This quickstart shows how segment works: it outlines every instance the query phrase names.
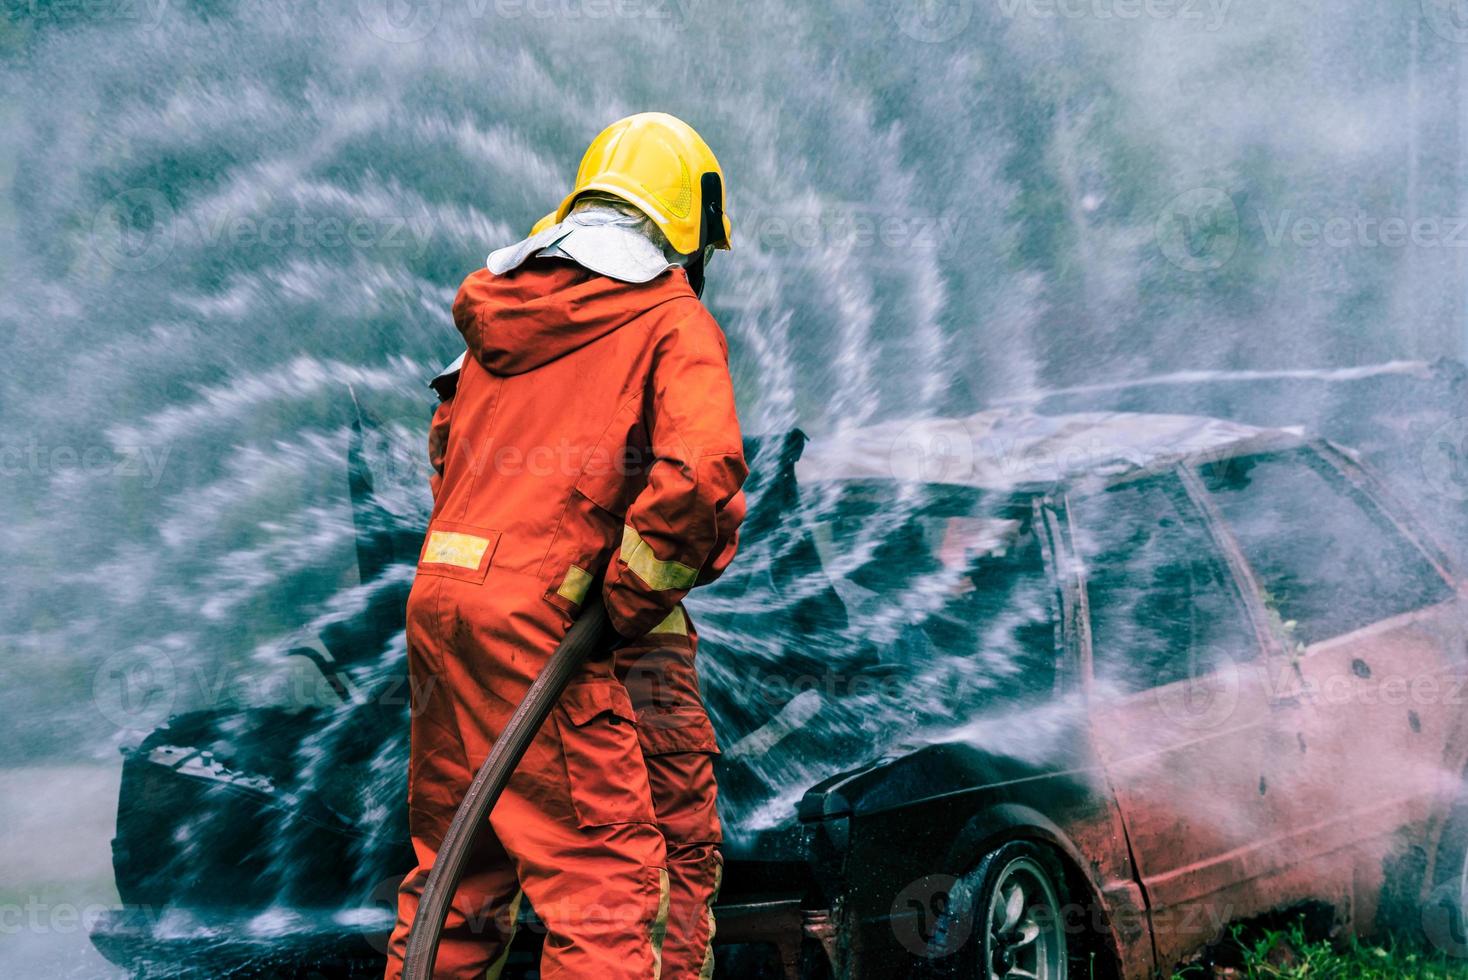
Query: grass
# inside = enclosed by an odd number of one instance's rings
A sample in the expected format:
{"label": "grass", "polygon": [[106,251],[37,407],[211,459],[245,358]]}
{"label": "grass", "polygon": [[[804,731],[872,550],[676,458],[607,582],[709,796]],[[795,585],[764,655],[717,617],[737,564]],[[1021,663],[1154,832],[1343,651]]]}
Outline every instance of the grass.
{"label": "grass", "polygon": [[1234,950],[1242,965],[1232,968],[1191,967],[1175,974],[1173,980],[1202,980],[1209,977],[1247,978],[1251,980],[1444,980],[1468,980],[1468,961],[1407,944],[1390,941],[1380,945],[1360,942],[1353,937],[1338,943],[1308,939],[1301,923],[1285,929],[1255,931],[1247,934],[1237,927],[1233,933]]}

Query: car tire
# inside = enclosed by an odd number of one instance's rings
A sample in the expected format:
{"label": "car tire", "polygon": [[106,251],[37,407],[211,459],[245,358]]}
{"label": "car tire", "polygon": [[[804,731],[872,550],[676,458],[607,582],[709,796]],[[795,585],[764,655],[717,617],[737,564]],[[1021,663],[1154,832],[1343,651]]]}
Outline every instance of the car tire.
{"label": "car tire", "polygon": [[1050,850],[1029,840],[1005,843],[983,857],[972,870],[958,879],[949,892],[946,911],[937,919],[930,946],[930,977],[956,980],[1068,980],[1070,959],[1065,915],[1068,907],[1064,872]]}

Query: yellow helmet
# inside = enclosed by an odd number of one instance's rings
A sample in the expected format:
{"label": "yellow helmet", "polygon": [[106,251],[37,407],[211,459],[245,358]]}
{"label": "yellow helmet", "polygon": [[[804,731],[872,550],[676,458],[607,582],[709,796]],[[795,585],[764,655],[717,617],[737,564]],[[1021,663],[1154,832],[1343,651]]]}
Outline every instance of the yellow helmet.
{"label": "yellow helmet", "polygon": [[557,222],[557,211],[552,211],[537,221],[532,227],[529,236],[533,236],[548,228]]}
{"label": "yellow helmet", "polygon": [[731,224],[724,210],[724,188],[722,171],[710,148],[691,126],[670,114],[649,111],[629,116],[610,125],[595,138],[581,160],[573,189],[554,212],[535,224],[536,231],[567,218],[577,197],[589,191],[603,191],[631,203],[652,219],[676,251],[687,256],[701,251],[707,246],[730,249]]}

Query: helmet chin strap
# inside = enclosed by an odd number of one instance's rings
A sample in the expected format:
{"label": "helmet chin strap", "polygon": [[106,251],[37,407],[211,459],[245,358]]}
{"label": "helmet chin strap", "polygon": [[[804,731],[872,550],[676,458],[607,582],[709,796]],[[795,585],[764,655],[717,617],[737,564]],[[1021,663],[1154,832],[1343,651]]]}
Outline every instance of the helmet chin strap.
{"label": "helmet chin strap", "polygon": [[709,171],[702,174],[700,184],[702,204],[700,222],[700,238],[697,252],[684,267],[687,273],[690,285],[697,296],[701,298],[705,284],[705,270],[708,259],[713,248],[727,243],[723,219],[723,192],[722,181],[718,173]]}
{"label": "helmet chin strap", "polygon": [[706,249],[700,249],[684,267],[690,285],[697,297],[701,299],[705,287]]}

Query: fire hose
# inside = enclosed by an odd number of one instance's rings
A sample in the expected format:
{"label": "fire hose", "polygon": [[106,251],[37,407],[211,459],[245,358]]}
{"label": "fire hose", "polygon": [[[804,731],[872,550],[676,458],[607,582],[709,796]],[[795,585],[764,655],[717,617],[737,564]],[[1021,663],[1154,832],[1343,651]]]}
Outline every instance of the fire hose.
{"label": "fire hose", "polygon": [[[450,904],[465,870],[478,834],[488,832],[488,817],[524,754],[572,679],[590,655],[604,645],[611,630],[605,609],[599,598],[594,598],[583,609],[518,706],[470,786],[445,835],[423,889],[406,946],[403,976],[406,980],[430,980]],[[600,589],[591,589],[590,596],[598,597]]]}

